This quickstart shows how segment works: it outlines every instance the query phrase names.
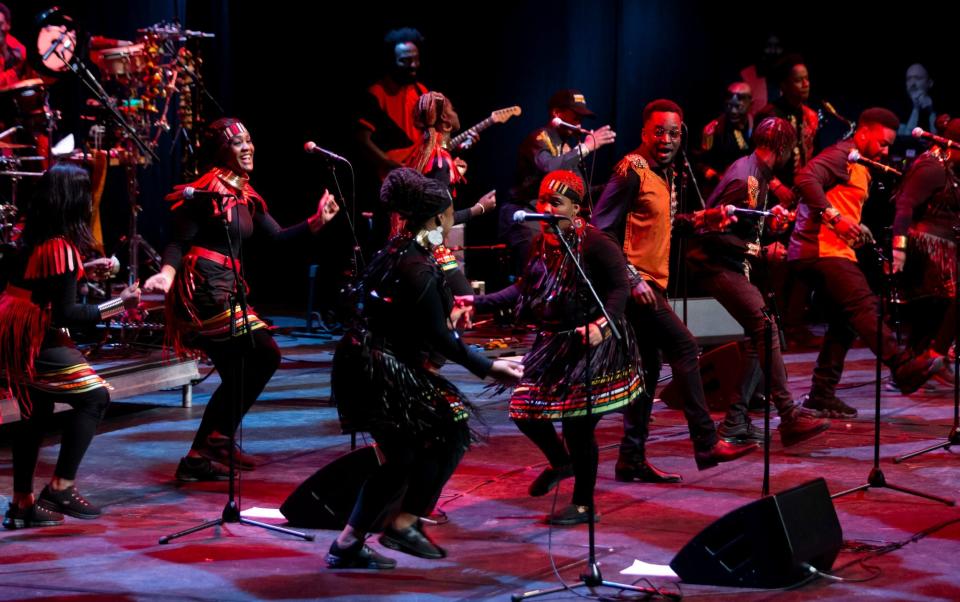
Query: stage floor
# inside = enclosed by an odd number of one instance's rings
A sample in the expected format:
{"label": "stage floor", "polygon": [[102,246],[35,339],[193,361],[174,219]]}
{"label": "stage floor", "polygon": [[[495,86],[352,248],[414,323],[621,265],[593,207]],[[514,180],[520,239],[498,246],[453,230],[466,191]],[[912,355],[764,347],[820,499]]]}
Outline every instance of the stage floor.
{"label": "stage floor", "polygon": [[[185,453],[209,395],[218,381],[216,374],[195,388],[193,409],[180,408],[180,391],[152,394],[115,404],[81,467],[80,489],[105,510],[98,521],[68,520],[60,527],[0,533],[0,599],[5,600],[403,600],[509,599],[511,593],[556,585],[549,552],[565,581],[575,581],[586,555],[586,527],[549,529],[540,523],[554,497],[528,498],[527,486],[545,465],[539,453],[506,418],[506,398],[485,396],[482,384],[458,366],[443,369],[480,406],[488,439],[468,452],[440,501],[451,522],[431,529],[432,536],[450,552],[445,560],[427,561],[386,550],[400,562],[397,570],[380,572],[326,570],[323,557],[335,533],[319,530],[313,543],[242,525],[204,531],[162,546],[159,537],[219,516],[226,498],[226,483],[181,485],[172,478],[179,458]],[[605,578],[628,583],[637,579],[617,574],[636,559],[665,565],[688,540],[717,517],[760,496],[763,454],[698,473],[681,413],[656,404],[648,455],[658,467],[684,474],[680,485],[624,484],[612,479],[621,427],[618,414],[603,418],[597,431],[601,448],[596,507],[602,515],[597,532],[598,551]],[[791,591],[758,591],[679,584],[675,578],[650,578],[657,587],[692,598],[720,597],[739,600],[850,599],[857,597],[897,600],[960,600],[960,510],[886,489],[839,499],[835,503],[846,543],[833,569],[841,576],[867,582],[836,583],[821,579]],[[290,491],[320,467],[349,450],[349,437],[340,434],[335,409],[328,405],[332,344],[280,335],[285,361],[243,427],[244,448],[267,459],[267,463],[242,477],[242,508],[277,508]],[[776,441],[772,451],[772,488],[774,493],[823,475],[833,493],[863,483],[871,467],[873,419],[873,359],[868,350],[856,348],[849,358],[841,396],[861,411],[854,421],[837,421],[825,435],[785,451]],[[945,438],[952,421],[952,389],[943,387],[906,397],[884,390],[882,466],[889,482],[960,499],[960,450],[934,452],[897,466],[890,458]],[[814,352],[787,355],[795,395],[806,393]],[[9,428],[0,431],[0,492],[11,492]],[[42,451],[37,490],[49,476],[58,448],[51,437]],[[930,535],[878,556],[874,550],[931,529]],[[558,505],[568,501],[573,481],[562,483]],[[548,599],[574,598],[565,592]]]}

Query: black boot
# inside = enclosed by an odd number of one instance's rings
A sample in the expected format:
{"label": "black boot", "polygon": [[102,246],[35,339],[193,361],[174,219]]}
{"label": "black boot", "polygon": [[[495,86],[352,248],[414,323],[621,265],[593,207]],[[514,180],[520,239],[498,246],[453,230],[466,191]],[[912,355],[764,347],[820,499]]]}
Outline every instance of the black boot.
{"label": "black boot", "polygon": [[380,570],[393,569],[397,564],[395,560],[384,556],[374,551],[361,540],[346,548],[340,548],[335,540],[331,545],[326,557],[327,567],[337,569],[359,569]]}
{"label": "black boot", "polygon": [[904,350],[890,363],[894,383],[903,395],[908,395],[914,393],[928,380],[943,367],[943,356],[933,356],[926,354],[916,355],[908,350]]}
{"label": "black boot", "polygon": [[634,460],[620,456],[615,467],[615,479],[620,482],[632,482],[637,481],[647,483],[677,483],[682,481],[682,475],[674,473],[668,473],[660,470],[646,460]]}
{"label": "black boot", "polygon": [[380,537],[379,542],[386,547],[398,551],[422,558],[431,559],[438,559],[446,557],[446,551],[434,543],[423,530],[421,526],[416,523],[400,531],[388,526]]}
{"label": "black boot", "polygon": [[738,445],[729,443],[721,439],[709,449],[695,452],[695,460],[699,470],[704,470],[715,466],[720,463],[732,461],[741,457],[758,449],[757,444]]}

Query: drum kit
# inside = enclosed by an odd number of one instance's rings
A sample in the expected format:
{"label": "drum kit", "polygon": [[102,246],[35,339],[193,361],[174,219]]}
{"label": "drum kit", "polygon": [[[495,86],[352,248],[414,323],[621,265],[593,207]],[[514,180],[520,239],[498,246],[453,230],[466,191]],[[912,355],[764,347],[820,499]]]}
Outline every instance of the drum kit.
{"label": "drum kit", "polygon": [[[40,77],[23,80],[0,90],[0,179],[0,191],[12,207],[16,207],[18,187],[23,179],[40,177],[54,160],[75,162],[91,168],[93,186],[94,237],[100,236],[99,203],[108,167],[123,167],[126,178],[126,190],[130,208],[129,230],[122,239],[129,248],[129,280],[136,280],[140,260],[155,261],[158,255],[137,232],[138,202],[138,169],[159,162],[157,149],[163,135],[170,132],[182,151],[182,170],[185,180],[196,175],[195,150],[198,145],[204,103],[220,108],[204,87],[200,74],[199,39],[214,38],[214,34],[187,30],[178,23],[163,22],[138,30],[135,40],[126,41],[84,34],[60,8],[53,8],[37,16],[36,72]],[[74,148],[72,135],[52,146],[61,115],[50,107],[48,90],[60,77],[72,73],[91,95],[80,120],[91,124],[83,148]],[[0,242],[11,235],[7,224],[16,221],[5,212],[0,219]]]}

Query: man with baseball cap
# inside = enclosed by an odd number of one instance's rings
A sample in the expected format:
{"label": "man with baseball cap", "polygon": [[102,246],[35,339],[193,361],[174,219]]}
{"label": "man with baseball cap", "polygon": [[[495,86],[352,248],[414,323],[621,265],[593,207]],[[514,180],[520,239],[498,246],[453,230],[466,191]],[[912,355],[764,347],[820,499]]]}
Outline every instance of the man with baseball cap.
{"label": "man with baseball cap", "polygon": [[518,210],[534,211],[540,182],[547,173],[558,170],[570,170],[586,181],[581,164],[582,160],[600,147],[614,142],[616,134],[607,124],[585,136],[569,126],[580,127],[584,118],[596,116],[588,107],[584,93],[575,89],[562,89],[553,94],[548,103],[550,123],[532,132],[524,141],[519,150],[515,181],[515,185],[511,190],[509,201],[504,204],[500,212],[500,236],[509,246],[513,254],[514,273],[519,273],[524,266],[532,239],[539,233],[539,226],[534,222],[516,224],[512,220],[513,214]]}

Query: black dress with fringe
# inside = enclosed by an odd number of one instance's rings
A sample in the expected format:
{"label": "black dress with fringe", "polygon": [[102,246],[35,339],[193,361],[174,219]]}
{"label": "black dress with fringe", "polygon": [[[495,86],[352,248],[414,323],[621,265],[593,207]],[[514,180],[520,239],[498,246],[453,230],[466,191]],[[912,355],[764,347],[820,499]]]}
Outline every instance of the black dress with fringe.
{"label": "black dress with fringe", "polygon": [[[535,322],[541,328],[531,350],[523,359],[524,376],[511,397],[509,415],[514,420],[557,420],[586,416],[588,399],[585,383],[587,363],[586,346],[576,328],[588,322],[604,321],[601,312],[562,246],[550,244],[542,235],[533,244],[529,260],[520,282],[500,292],[475,299],[475,308],[480,313],[515,302],[519,319]],[[620,342],[613,336],[608,325],[600,327],[605,337],[598,346],[590,349],[591,414],[597,416],[619,410],[636,400],[643,392],[639,355],[633,331],[624,316],[630,290],[623,253],[613,238],[591,225],[566,234],[611,318],[623,336]]]}
{"label": "black dress with fringe", "polygon": [[453,297],[446,285],[441,270],[432,254],[409,237],[401,235],[393,239],[371,262],[360,278],[355,293],[359,312],[356,323],[342,339],[335,354],[332,378],[333,395],[345,429],[367,431],[423,444],[433,441],[457,444],[465,449],[471,439],[467,423],[469,402],[454,385],[439,375],[430,357],[437,354],[462,365],[482,379],[489,372],[492,361],[468,348],[451,326],[448,317],[453,306]]}

